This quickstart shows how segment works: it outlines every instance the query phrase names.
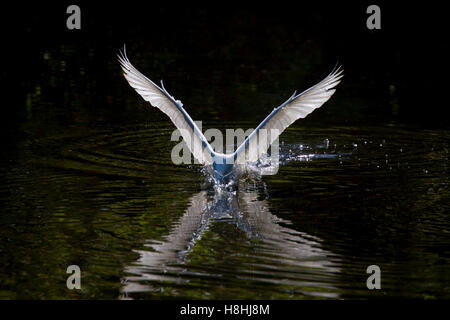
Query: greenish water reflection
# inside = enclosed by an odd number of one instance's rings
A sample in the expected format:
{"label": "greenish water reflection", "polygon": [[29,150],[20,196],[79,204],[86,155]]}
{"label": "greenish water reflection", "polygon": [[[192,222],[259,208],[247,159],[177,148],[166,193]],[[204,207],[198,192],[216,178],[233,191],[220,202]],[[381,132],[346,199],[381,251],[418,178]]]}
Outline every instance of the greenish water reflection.
{"label": "greenish water reflection", "polygon": [[[271,299],[395,297],[443,298],[449,295],[448,278],[450,221],[448,215],[448,132],[391,128],[363,128],[349,127],[290,129],[284,135],[281,149],[282,165],[277,175],[264,177],[262,181],[244,181],[236,195],[227,195],[227,201],[218,204],[211,190],[204,186],[205,178],[198,167],[172,165],[170,161],[171,127],[168,123],[155,128],[144,126],[65,129],[57,136],[25,139],[18,146],[15,161],[3,166],[2,204],[0,253],[3,264],[1,279],[1,298],[235,298],[267,298]],[[383,271],[381,292],[372,292],[365,288],[365,267],[378,264]],[[82,291],[69,291],[65,286],[67,265],[78,264],[82,271]]]}

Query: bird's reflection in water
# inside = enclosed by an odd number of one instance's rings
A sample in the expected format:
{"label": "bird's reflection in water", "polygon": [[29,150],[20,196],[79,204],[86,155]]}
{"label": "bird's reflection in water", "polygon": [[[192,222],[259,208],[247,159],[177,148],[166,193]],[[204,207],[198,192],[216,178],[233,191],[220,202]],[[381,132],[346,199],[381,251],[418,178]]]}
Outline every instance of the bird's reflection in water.
{"label": "bird's reflection in water", "polygon": [[[182,217],[175,223],[171,232],[161,241],[148,241],[146,245],[150,250],[137,250],[140,256],[136,262],[125,268],[125,272],[130,275],[123,279],[122,298],[129,298],[134,293],[155,291],[155,287],[151,283],[169,281],[181,285],[189,280],[184,277],[188,268],[189,256],[206,231],[211,229],[214,224],[226,223],[231,224],[244,233],[246,238],[256,247],[253,255],[262,255],[258,258],[262,259],[267,271],[251,273],[245,272],[245,276],[237,274],[235,276],[252,280],[292,286],[298,286],[319,287],[314,292],[321,296],[338,298],[338,290],[330,285],[339,273],[337,265],[339,256],[321,248],[321,239],[296,230],[289,227],[290,221],[277,217],[270,212],[267,200],[258,200],[258,192],[248,187],[240,186],[239,191],[232,191],[212,192],[202,191],[191,197],[189,206]],[[207,276],[221,277],[221,274],[207,274]],[[276,271],[280,271],[280,278],[276,277]],[[251,269],[251,263],[247,263],[247,269]]]}

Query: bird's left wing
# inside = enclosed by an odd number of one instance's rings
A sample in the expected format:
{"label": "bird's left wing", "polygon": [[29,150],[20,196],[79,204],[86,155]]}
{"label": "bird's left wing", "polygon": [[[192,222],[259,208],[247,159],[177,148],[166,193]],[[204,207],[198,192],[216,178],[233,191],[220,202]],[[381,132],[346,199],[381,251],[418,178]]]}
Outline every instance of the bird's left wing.
{"label": "bird's left wing", "polygon": [[343,76],[341,67],[335,67],[331,73],[320,82],[299,94],[294,93],[288,100],[271,112],[235,151],[234,156],[235,162],[242,164],[248,161],[251,162],[257,161],[262,154],[266,153],[269,147],[287,127],[297,120],[306,116],[321,106],[332,96],[335,91],[334,87],[338,84]]}
{"label": "bird's left wing", "polygon": [[212,158],[214,153],[212,148],[196,124],[184,109],[182,105],[181,101],[175,99],[167,92],[162,83],[160,87],[136,69],[130,62],[127,56],[125,50],[119,52],[118,57],[125,77],[129,84],[148,102],[159,109],[167,115],[180,132],[189,149],[195,158],[202,164],[213,164]]}

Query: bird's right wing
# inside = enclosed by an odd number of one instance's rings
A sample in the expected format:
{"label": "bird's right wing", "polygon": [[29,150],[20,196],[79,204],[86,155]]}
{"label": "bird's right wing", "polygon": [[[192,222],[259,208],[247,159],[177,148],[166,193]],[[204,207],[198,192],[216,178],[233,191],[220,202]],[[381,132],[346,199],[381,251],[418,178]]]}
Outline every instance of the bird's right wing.
{"label": "bird's right wing", "polygon": [[213,164],[212,158],[214,153],[212,148],[196,124],[187,113],[182,106],[181,101],[174,99],[165,89],[163,85],[160,87],[136,69],[130,62],[124,49],[118,56],[125,77],[129,84],[147,101],[153,106],[158,108],[168,116],[179,131],[192,154],[202,164]]}

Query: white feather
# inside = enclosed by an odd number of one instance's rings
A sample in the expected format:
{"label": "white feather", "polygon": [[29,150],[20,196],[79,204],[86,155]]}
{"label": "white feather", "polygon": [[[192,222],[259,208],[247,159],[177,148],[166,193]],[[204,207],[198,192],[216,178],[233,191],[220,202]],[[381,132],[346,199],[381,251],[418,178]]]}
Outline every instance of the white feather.
{"label": "white feather", "polygon": [[[158,108],[168,116],[179,131],[192,154],[197,159],[199,163],[208,165],[213,163],[212,158],[213,151],[210,145],[195,123],[183,108],[181,101],[175,99],[165,90],[164,86],[160,87],[136,69],[129,61],[124,50],[118,57],[126,79],[131,86],[147,101],[153,106]],[[202,147],[204,142],[207,147]]]}
{"label": "white feather", "polygon": [[[343,76],[343,70],[339,67],[333,71],[321,81],[298,95],[293,95],[284,103],[277,108],[276,107],[247,138],[237,149],[234,155],[238,162],[242,163],[246,161],[254,162],[263,154],[267,152],[268,148],[278,137],[284,130],[297,120],[305,117],[316,109],[323,105],[335,92],[334,88],[340,81]],[[267,141],[261,141],[258,138],[262,129],[265,129],[267,134]],[[258,145],[258,148],[253,146]]]}
{"label": "white feather", "polygon": [[195,123],[183,108],[183,104],[168,93],[163,86],[158,86],[134,67],[128,59],[124,50],[118,57],[126,79],[133,88],[147,101],[153,106],[158,108],[168,116],[180,132],[190,151],[200,164],[210,165],[214,161],[228,159],[232,160],[236,163],[242,164],[248,161],[253,162],[259,159],[262,154],[266,153],[270,146],[287,127],[297,120],[306,116],[324,104],[335,93],[335,87],[343,76],[343,71],[340,67],[334,70],[321,81],[298,95],[292,95],[286,102],[274,109],[232,154],[224,154],[215,152]]}

